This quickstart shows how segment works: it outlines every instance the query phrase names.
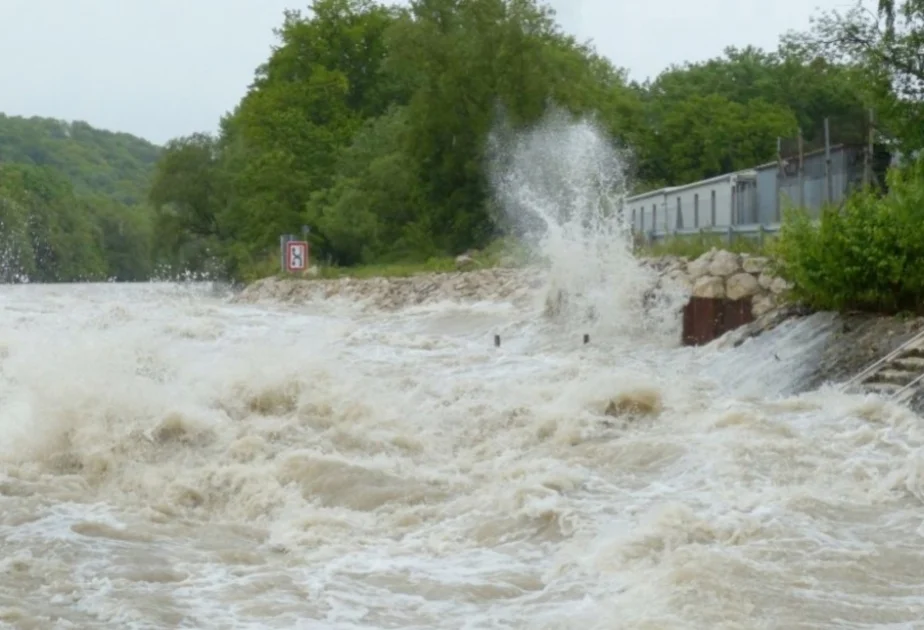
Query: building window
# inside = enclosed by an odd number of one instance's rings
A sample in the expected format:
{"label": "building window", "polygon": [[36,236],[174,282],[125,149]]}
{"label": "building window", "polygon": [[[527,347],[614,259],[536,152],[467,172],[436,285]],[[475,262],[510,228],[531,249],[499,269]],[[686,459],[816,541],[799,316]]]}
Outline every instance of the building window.
{"label": "building window", "polygon": [[652,229],[653,231],[657,231],[657,204],[653,204],[652,209],[653,216],[652,223]]}
{"label": "building window", "polygon": [[694,195],[694,227],[697,228],[700,226],[699,211],[699,197],[698,193]]}
{"label": "building window", "polygon": [[717,209],[716,200],[716,193],[714,189],[711,193],[711,206],[710,210],[711,220],[711,225],[714,226],[716,225],[716,213]]}
{"label": "building window", "polygon": [[633,208],[632,213],[632,226],[633,230],[635,230],[637,226],[636,225],[636,209]]}
{"label": "building window", "polygon": [[679,195],[676,200],[677,214],[676,216],[675,229],[679,230],[683,229],[684,225],[682,211],[682,203],[681,198]]}

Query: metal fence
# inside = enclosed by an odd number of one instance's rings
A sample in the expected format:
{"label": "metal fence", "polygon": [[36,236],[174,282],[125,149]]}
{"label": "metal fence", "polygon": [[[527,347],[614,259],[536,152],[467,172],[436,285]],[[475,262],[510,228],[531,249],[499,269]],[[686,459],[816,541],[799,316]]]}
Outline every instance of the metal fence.
{"label": "metal fence", "polygon": [[745,238],[755,241],[758,245],[763,245],[767,237],[777,234],[782,226],[780,222],[766,224],[756,223],[696,228],[678,229],[667,232],[663,231],[651,231],[646,234],[648,240],[651,244],[671,238],[679,238],[699,236],[703,238],[713,236],[721,237],[729,246],[739,239]]}
{"label": "metal fence", "polygon": [[803,208],[812,218],[819,219],[823,207],[841,204],[855,190],[865,185],[882,183],[891,157],[885,148],[875,142],[873,113],[863,120],[826,119],[820,129],[792,138],[779,138],[777,144],[777,160],[738,173],[752,173],[753,188],[738,190],[738,200],[730,214],[722,212],[721,216],[730,216],[730,221],[703,227],[669,229],[675,222],[668,220],[668,214],[674,209],[664,205],[663,210],[664,224],[636,231],[646,242],[653,243],[672,237],[721,236],[730,244],[739,238],[747,238],[762,243],[766,237],[779,232],[784,209],[788,206]]}

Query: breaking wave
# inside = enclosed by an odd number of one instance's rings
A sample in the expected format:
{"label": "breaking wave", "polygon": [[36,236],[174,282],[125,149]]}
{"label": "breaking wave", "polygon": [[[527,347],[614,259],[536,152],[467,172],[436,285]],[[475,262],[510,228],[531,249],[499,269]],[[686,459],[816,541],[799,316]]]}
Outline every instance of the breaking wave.
{"label": "breaking wave", "polygon": [[[507,146],[494,179],[512,217],[536,222],[522,237],[547,257],[547,269],[389,282],[312,284],[310,290],[267,284],[263,301],[227,300],[206,284],[8,286],[0,298],[0,623],[23,628],[666,628],[911,628],[924,616],[920,506],[924,493],[924,429],[914,413],[876,399],[822,390],[796,395],[799,370],[832,330],[821,318],[792,322],[739,347],[676,348],[674,305],[655,312],[656,325],[645,324],[644,296],[656,279],[633,259],[613,205],[620,183],[603,177],[618,160],[589,123],[552,119]],[[405,283],[435,282],[426,299],[404,304],[389,302]],[[560,192],[559,207],[573,208],[563,219],[541,203],[545,184]],[[568,293],[558,314],[543,314],[555,290]],[[578,198],[583,181],[599,182],[602,192]],[[369,286],[378,298],[357,303]]]}

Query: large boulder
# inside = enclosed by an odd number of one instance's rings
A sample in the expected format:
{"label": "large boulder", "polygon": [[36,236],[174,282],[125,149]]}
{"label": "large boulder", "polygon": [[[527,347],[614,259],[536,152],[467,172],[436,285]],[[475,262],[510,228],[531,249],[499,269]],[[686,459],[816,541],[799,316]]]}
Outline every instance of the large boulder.
{"label": "large boulder", "polygon": [[761,290],[757,279],[753,274],[741,272],[731,276],[726,281],[726,296],[732,300],[736,300],[753,297]]}
{"label": "large boulder", "polygon": [[694,283],[698,279],[709,274],[709,269],[716,251],[712,250],[703,254],[699,257],[689,263],[686,268],[687,274]]}
{"label": "large boulder", "polygon": [[775,308],[776,304],[774,299],[768,295],[759,295],[752,300],[752,314],[755,319],[759,318]]}
{"label": "large boulder", "polygon": [[770,291],[775,295],[779,295],[784,293],[792,288],[792,285],[783,279],[778,277],[772,280],[769,287]]}
{"label": "large boulder", "polygon": [[765,271],[759,275],[758,280],[759,285],[762,289],[769,290],[772,284],[775,279],[776,278]]}
{"label": "large boulder", "polygon": [[765,257],[756,257],[750,256],[742,259],[742,266],[744,271],[753,274],[758,275],[765,271],[769,265],[769,259]]}
{"label": "large boulder", "polygon": [[694,283],[692,291],[693,297],[702,298],[711,298],[720,299],[726,297],[725,288],[725,284],[723,278],[712,276],[704,276],[697,279]]}
{"label": "large boulder", "polygon": [[715,253],[709,267],[709,274],[713,276],[728,277],[738,273],[741,269],[740,259],[739,255],[725,250],[722,250]]}

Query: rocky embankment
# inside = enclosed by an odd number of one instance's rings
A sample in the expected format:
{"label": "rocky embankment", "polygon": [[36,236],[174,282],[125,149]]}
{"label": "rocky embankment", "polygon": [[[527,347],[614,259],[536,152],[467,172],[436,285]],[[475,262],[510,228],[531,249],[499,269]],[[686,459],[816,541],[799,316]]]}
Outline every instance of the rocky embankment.
{"label": "rocky embankment", "polygon": [[491,300],[521,303],[529,299],[533,292],[544,284],[543,273],[534,269],[493,268],[449,273],[423,273],[408,277],[371,278],[305,279],[266,278],[249,285],[234,300],[242,302],[277,301],[298,303],[339,298],[378,309],[393,310],[415,305],[448,301],[473,302]]}
{"label": "rocky embankment", "polygon": [[[261,280],[247,287],[235,299],[241,302],[271,301],[297,303],[339,298],[378,309],[393,310],[409,306],[446,301],[472,302],[485,300],[506,301],[524,305],[545,283],[545,272],[541,269],[493,268],[447,273],[423,273],[409,277],[391,278],[288,279],[273,277]],[[642,259],[642,264],[654,270],[653,292],[669,284],[675,288],[679,286],[693,296],[710,298],[751,299],[754,317],[760,318],[780,305],[788,287],[785,282],[769,273],[769,261],[765,258],[742,255],[720,250],[713,250],[693,260],[677,257]]]}
{"label": "rocky embankment", "polygon": [[666,257],[645,261],[660,271],[661,282],[668,280],[686,287],[692,297],[711,298],[727,298],[732,300],[751,299],[753,317],[760,318],[783,305],[785,295],[790,287],[787,282],[770,274],[770,262],[767,258],[734,253],[722,250],[712,250],[693,260],[676,257]]}

